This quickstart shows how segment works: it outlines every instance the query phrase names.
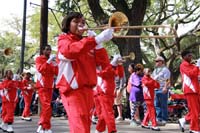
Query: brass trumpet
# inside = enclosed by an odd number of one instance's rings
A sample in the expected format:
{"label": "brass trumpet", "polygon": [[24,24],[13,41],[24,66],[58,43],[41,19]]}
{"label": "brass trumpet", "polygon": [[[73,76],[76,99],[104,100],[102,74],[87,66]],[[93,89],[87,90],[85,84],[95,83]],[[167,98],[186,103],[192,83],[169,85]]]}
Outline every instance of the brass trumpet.
{"label": "brass trumpet", "polygon": [[6,56],[10,56],[13,52],[14,51],[10,48],[5,48],[7,49],[0,49],[0,53],[2,53]]}
{"label": "brass trumpet", "polygon": [[[146,26],[142,25],[138,26],[129,26],[129,22],[127,17],[124,13],[120,12],[114,12],[109,19],[109,21],[108,26],[102,27],[102,26],[94,28],[88,28],[88,30],[103,30],[110,27],[114,29],[115,33],[114,34],[114,38],[175,38],[177,37],[177,33],[175,29],[169,26],[165,25],[150,25]],[[162,29],[169,29],[169,30],[171,34],[165,35],[151,35],[153,36],[145,35],[125,35],[128,31],[130,29],[145,29],[145,28]]]}
{"label": "brass trumpet", "polygon": [[123,60],[130,59],[131,60],[135,60],[135,53],[134,52],[130,52],[129,55],[125,56],[122,57]]}

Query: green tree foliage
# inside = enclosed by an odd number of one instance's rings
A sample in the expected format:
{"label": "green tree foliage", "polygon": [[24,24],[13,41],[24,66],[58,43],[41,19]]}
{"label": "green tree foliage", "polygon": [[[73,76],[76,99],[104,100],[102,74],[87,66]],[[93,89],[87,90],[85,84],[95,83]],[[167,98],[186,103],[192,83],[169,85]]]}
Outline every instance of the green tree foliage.
{"label": "green tree foliage", "polygon": [[[2,31],[0,35],[0,42],[1,52],[2,56],[0,56],[0,62],[1,60],[0,69],[1,73],[0,78],[3,74],[6,69],[12,69],[15,73],[18,72],[20,65],[20,60],[21,44],[22,22],[19,18],[15,17],[12,18],[14,19],[9,20],[5,20],[5,25],[7,25],[9,30],[5,31]],[[34,67],[34,57],[39,54],[39,50],[40,32],[40,10],[39,8],[35,8],[35,12],[31,15],[27,17],[26,38],[25,47],[24,68],[24,69],[28,70],[32,67]],[[49,17],[48,21],[49,25],[48,30],[48,42],[53,48],[56,47],[56,38],[61,32],[59,26],[59,25],[56,20],[56,19],[61,20],[62,14],[58,13],[55,13],[55,17],[51,11],[49,11]],[[13,54],[9,56],[4,55],[4,49],[6,49],[7,48],[12,48]]]}
{"label": "green tree foliage", "polygon": [[[6,29],[10,29],[10,31],[1,31],[0,38],[0,45],[1,51],[0,62],[0,74],[1,72],[0,79],[3,75],[5,70],[10,69],[14,71],[15,72],[17,72],[19,64],[20,61],[18,57],[20,57],[20,48],[21,38],[20,33],[21,33],[19,28],[20,26],[20,22],[21,22],[19,18],[13,17],[13,19],[9,21],[10,20],[5,20],[7,27]],[[12,53],[9,55],[7,55],[3,52],[10,47],[12,49]]]}

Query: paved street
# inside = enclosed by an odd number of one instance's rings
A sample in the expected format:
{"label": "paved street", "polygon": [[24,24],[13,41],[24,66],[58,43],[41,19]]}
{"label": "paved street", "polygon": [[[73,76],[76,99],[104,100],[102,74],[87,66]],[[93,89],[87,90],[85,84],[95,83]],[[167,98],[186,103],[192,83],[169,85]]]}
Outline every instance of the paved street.
{"label": "paved street", "polygon": [[[32,116],[33,120],[30,122],[23,121],[19,118],[21,117],[15,117],[14,129],[15,133],[35,133],[37,126],[38,116]],[[144,129],[139,126],[137,127],[131,127],[128,120],[125,120],[125,121],[118,123],[117,124],[118,133],[145,133],[147,132],[152,133],[156,133],[158,132],[147,129]],[[68,122],[67,120],[61,117],[52,117],[52,129],[53,133],[69,133],[69,129]],[[170,132],[176,133],[180,133],[179,127],[178,124],[170,123],[169,123],[164,127],[165,126],[160,127],[162,131],[159,132],[168,133],[172,133]],[[95,125],[92,125],[91,133],[94,133],[95,129]],[[188,129],[188,124],[186,127],[187,131],[186,129],[185,133],[189,132]],[[4,132],[0,130],[0,132],[1,132],[3,133]]]}

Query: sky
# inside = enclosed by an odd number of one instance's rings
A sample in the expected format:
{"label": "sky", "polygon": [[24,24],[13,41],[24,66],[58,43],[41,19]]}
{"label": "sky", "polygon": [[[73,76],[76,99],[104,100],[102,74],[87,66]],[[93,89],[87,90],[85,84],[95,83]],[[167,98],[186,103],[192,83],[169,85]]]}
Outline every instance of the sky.
{"label": "sky", "polygon": [[[23,19],[24,1],[25,0],[1,0],[0,5],[0,27],[1,29],[6,27],[5,22],[7,20],[11,19],[13,15],[16,16],[17,16],[22,19]],[[34,6],[29,3],[39,4],[39,5],[41,4],[41,0],[27,0],[27,15],[32,13],[33,10],[35,6]],[[56,0],[51,0],[51,3],[49,3],[49,7],[51,6],[53,1],[54,1]]]}

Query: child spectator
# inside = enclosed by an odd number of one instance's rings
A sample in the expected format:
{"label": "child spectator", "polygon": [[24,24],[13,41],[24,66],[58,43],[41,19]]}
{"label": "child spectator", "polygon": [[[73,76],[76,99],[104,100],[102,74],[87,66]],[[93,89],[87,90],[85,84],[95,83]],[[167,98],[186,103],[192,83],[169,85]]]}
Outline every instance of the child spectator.
{"label": "child spectator", "polygon": [[134,69],[136,71],[131,75],[130,79],[132,80],[129,80],[129,84],[131,84],[130,94],[129,99],[131,103],[131,121],[130,125],[135,126],[140,123],[139,107],[142,105],[143,105],[144,100],[143,95],[141,80],[143,76],[143,65],[139,64],[137,64]]}
{"label": "child spectator", "polygon": [[143,120],[141,125],[143,129],[144,128],[149,128],[147,129],[151,128],[148,126],[149,119],[152,123],[152,125],[151,129],[156,131],[160,131],[160,128],[157,127],[156,118],[156,116],[154,104],[154,90],[155,88],[159,88],[160,86],[158,82],[156,80],[152,79],[150,75],[151,75],[151,70],[149,68],[145,68],[144,71],[144,77],[142,79],[143,94],[145,102],[147,107],[147,111],[146,112]]}

